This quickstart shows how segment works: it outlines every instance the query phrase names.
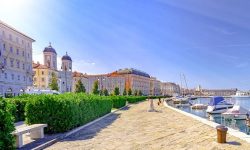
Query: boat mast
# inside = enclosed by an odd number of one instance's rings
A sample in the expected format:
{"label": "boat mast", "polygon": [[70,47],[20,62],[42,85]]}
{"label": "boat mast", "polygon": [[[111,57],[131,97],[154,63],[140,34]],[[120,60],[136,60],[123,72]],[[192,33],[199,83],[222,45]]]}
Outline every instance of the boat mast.
{"label": "boat mast", "polygon": [[187,82],[186,81],[186,77],[184,73],[183,76],[186,87],[187,91],[188,89]]}
{"label": "boat mast", "polygon": [[182,75],[180,73],[180,91],[182,96],[184,96],[184,93],[182,89]]}

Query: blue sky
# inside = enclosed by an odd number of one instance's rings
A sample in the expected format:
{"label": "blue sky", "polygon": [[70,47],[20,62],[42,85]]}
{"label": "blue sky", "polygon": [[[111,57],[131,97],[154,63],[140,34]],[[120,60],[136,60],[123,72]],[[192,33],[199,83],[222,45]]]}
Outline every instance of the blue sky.
{"label": "blue sky", "polygon": [[250,1],[246,0],[189,0],[187,1],[175,0],[71,0],[0,0],[0,19],[35,39],[36,41],[33,46],[33,53],[34,61],[42,61],[42,51],[50,41],[58,53],[59,59],[67,51],[73,60],[73,69],[85,73],[91,74],[111,72],[120,68],[132,67],[145,71],[163,81],[169,81],[180,83],[180,73],[184,73],[187,78],[188,86],[193,88],[200,84],[204,88],[229,88],[250,89],[250,80],[249,76],[250,72],[250,25]]}

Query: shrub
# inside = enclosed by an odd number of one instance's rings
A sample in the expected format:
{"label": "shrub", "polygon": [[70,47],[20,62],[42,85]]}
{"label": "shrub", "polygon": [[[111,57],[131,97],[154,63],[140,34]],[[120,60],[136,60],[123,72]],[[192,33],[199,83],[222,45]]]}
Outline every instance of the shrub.
{"label": "shrub", "polygon": [[112,101],[110,97],[90,95],[86,95],[81,93],[77,94],[67,93],[68,94],[52,95],[44,95],[34,96],[32,99],[28,100],[25,108],[26,116],[26,123],[28,124],[43,123],[48,124],[48,128],[46,128],[45,133],[57,133],[64,132],[79,126],[85,124],[110,112],[112,107]]}
{"label": "shrub", "polygon": [[111,97],[113,104],[113,108],[120,108],[126,105],[126,97],[122,96],[113,96]]}
{"label": "shrub", "polygon": [[145,96],[128,96],[126,97],[128,102],[131,103],[135,103],[146,100],[148,98]]}
{"label": "shrub", "polygon": [[8,99],[9,102],[13,103],[16,107],[16,111],[14,112],[13,113],[13,114],[15,118],[15,122],[22,121],[26,120],[25,119],[25,106],[28,100],[31,99],[32,99],[33,96],[35,96],[35,95],[31,95],[26,94],[16,97]]}
{"label": "shrub", "polygon": [[12,134],[11,133],[15,130],[14,123],[14,118],[11,113],[15,111],[15,106],[7,101],[7,100],[0,98],[0,119],[1,117],[0,126],[0,149],[14,149],[14,138]]}

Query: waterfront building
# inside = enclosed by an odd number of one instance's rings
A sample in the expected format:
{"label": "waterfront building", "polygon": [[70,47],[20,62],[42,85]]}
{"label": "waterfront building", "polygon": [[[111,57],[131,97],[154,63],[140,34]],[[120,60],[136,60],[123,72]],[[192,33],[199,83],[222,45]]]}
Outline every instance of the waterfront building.
{"label": "waterfront building", "polygon": [[154,77],[150,77],[150,95],[155,95],[156,96],[161,95],[161,82]]}
{"label": "waterfront building", "polygon": [[110,95],[111,94],[112,94],[115,88],[118,87],[119,89],[120,94],[122,95],[123,92],[125,87],[125,78],[123,77],[117,76],[113,76],[110,74],[100,74],[98,75],[87,75],[88,80],[88,84],[90,85],[88,89],[88,92],[92,93],[93,86],[95,81],[98,81],[98,90],[102,90],[107,89]]}
{"label": "waterfront building", "polygon": [[232,89],[203,89],[202,91],[202,95],[205,96],[231,96],[236,94],[237,90],[236,88]]}
{"label": "waterfront building", "polygon": [[56,50],[52,47],[50,42],[49,46],[45,47],[43,51],[44,63],[44,64],[37,63],[33,63],[33,70],[35,74],[33,78],[34,82],[33,86],[39,89],[50,89],[50,87],[49,86],[52,80],[52,73],[56,76],[59,88],[59,92],[63,93],[66,92],[71,92],[72,90],[72,60],[70,56],[67,53],[63,56],[62,57],[61,62],[62,60],[61,68],[62,69],[58,70],[57,65],[57,55]]}
{"label": "waterfront building", "polygon": [[150,75],[142,71],[136,69],[130,68],[131,69],[126,68],[124,69],[120,69],[116,71],[111,73],[111,77],[112,76],[116,77],[114,76],[124,77],[125,79],[125,87],[127,91],[130,89],[134,92],[135,91],[141,91],[143,95],[149,95],[150,93]]}
{"label": "waterfront building", "polygon": [[166,95],[173,96],[179,95],[181,94],[180,87],[178,84],[170,82],[162,82],[161,85],[161,91],[162,95]]}
{"label": "waterfront building", "polygon": [[32,43],[36,41],[35,40],[26,35],[22,33],[16,29],[8,25],[1,21],[0,22],[0,95],[5,96],[16,96],[24,92],[27,87],[32,85],[33,84],[32,77],[33,74],[32,69]]}

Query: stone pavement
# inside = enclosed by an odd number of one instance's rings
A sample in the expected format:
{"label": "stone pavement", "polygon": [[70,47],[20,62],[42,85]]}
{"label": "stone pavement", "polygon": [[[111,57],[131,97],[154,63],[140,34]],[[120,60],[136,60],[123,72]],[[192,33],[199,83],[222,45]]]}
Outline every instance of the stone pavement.
{"label": "stone pavement", "polygon": [[119,111],[111,115],[67,138],[47,148],[48,149],[56,149],[60,150],[64,149],[77,150],[87,150],[91,149],[98,150],[146,150],[146,149],[153,150],[163,149],[170,150],[174,149],[183,150],[190,150],[188,149],[197,150],[220,150],[227,149],[225,150],[238,149],[245,150],[250,149],[250,144],[235,137],[227,135],[227,144],[218,144],[216,141],[216,130],[213,128],[191,118],[167,108],[163,106],[157,106],[155,101],[155,107],[158,112],[146,112],[149,107],[149,102],[147,101],[132,106],[124,110]]}

